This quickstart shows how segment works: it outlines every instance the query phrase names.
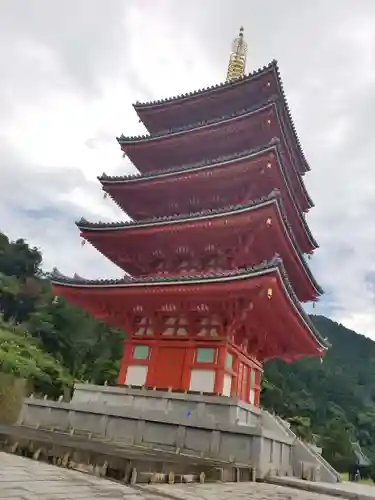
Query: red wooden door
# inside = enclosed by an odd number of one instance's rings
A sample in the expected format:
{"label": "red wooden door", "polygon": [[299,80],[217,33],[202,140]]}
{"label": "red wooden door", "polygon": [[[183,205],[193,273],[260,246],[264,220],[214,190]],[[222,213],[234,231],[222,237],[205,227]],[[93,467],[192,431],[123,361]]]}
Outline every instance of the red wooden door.
{"label": "red wooden door", "polygon": [[152,380],[150,381],[150,385],[161,389],[166,388],[179,389],[179,390],[183,389],[182,384],[185,353],[185,349],[181,347],[159,347],[153,370]]}

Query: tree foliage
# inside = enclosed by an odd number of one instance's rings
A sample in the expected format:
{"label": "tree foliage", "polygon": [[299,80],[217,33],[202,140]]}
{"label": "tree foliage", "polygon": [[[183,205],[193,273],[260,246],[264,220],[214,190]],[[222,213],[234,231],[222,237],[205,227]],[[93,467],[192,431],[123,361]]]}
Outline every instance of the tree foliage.
{"label": "tree foliage", "polygon": [[57,396],[63,391],[64,387],[71,385],[72,380],[67,371],[63,366],[50,355],[45,352],[41,349],[30,335],[19,326],[10,325],[0,322],[0,371],[4,373],[12,374],[23,379],[30,380],[33,384],[34,389],[39,392],[52,394]]}

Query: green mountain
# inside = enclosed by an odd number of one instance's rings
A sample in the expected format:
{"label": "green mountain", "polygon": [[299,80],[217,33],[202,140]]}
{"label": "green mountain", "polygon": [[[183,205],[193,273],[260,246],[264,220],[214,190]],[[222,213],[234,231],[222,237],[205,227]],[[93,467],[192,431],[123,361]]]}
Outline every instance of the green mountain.
{"label": "green mountain", "polygon": [[310,316],[321,335],[328,338],[332,345],[322,363],[317,359],[303,359],[288,365],[277,360],[266,363],[262,397],[262,402],[265,407],[273,410],[281,416],[287,419],[298,417],[305,423],[305,428],[300,430],[306,434],[314,433],[321,437],[319,444],[323,446],[326,458],[341,469],[339,462],[343,459],[334,453],[339,444],[342,448],[340,455],[344,455],[350,447],[350,442],[359,441],[364,450],[372,460],[375,460],[375,342],[323,316]]}
{"label": "green mountain", "polygon": [[[56,397],[76,381],[88,381],[99,384],[107,382],[115,385],[122,351],[123,332],[112,329],[62,300],[54,301],[50,284],[41,271],[42,255],[38,249],[29,247],[25,240],[9,241],[5,235],[0,233],[0,371],[15,374],[29,379],[33,384],[35,390]],[[312,320],[322,335],[330,340],[332,346],[322,363],[317,359],[302,359],[291,364],[275,361],[266,362],[262,390],[262,406],[289,420],[297,433],[306,439],[312,439],[315,434],[327,459],[339,469],[346,470],[351,454],[351,441],[358,441],[371,458],[375,461],[375,342],[323,316],[312,316]]]}

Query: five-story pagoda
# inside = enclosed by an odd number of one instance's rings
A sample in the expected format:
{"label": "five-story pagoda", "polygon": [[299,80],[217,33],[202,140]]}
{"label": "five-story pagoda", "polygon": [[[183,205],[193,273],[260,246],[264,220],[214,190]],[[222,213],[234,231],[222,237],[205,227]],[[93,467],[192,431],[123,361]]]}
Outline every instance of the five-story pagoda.
{"label": "five-story pagoda", "polygon": [[305,214],[313,205],[304,185],[303,176],[309,169],[296,134],[284,93],[276,61],[245,77],[246,47],[242,30],[233,43],[226,83],[162,101],[135,104],[135,110],[149,132],[147,136],[117,138],[123,151],[139,170],[140,175],[119,177],[101,176],[100,181],[104,190],[134,221],[121,223],[92,223],[83,219],[78,222],[81,236],[127,273],[124,279],[97,281],[53,275],[54,291],[109,324],[121,328],[127,333],[119,378],[119,384],[172,390],[205,392],[237,397],[255,405],[259,405],[260,383],[263,362],[274,357],[289,361],[304,356],[322,356],[328,347],[313,326],[300,303],[316,300],[322,292],[309,270],[303,254],[311,254],[317,245],[305,221]]}

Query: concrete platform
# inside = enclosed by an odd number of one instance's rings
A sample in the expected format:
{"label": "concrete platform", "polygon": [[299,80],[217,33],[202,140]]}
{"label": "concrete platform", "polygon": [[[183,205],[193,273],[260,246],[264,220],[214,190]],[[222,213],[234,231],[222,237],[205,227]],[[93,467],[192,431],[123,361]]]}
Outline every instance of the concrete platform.
{"label": "concrete platform", "polygon": [[[260,500],[337,500],[337,496],[341,496],[339,490],[344,485],[325,485],[331,489],[333,494],[321,494],[283,486],[263,483],[234,483],[161,485],[137,487],[128,486],[116,483],[103,479],[16,456],[0,453],[0,499],[17,500],[91,500],[99,499],[114,500],[161,500],[167,498],[171,500],[243,500],[247,499]],[[359,500],[366,500],[375,498],[370,487],[359,485],[347,485],[352,496],[344,498],[355,498]],[[360,488],[356,492],[352,489],[356,486]]]}
{"label": "concrete platform", "polygon": [[[208,465],[218,464],[255,469],[257,478],[262,478],[275,471],[280,475],[293,475],[293,460],[309,462],[311,468],[317,469],[317,465],[309,457],[305,458],[293,452],[295,439],[279,426],[263,425],[260,410],[237,400],[212,395],[175,393],[122,387],[107,387],[76,384],[71,402],[59,402],[26,397],[16,426],[9,430],[16,441],[25,434],[25,428],[37,430],[39,435],[44,430],[52,430],[56,434],[48,438],[51,443],[68,444],[70,432],[89,436],[90,444],[97,444],[96,453],[108,446],[121,446],[121,456],[130,458],[135,448],[141,446],[158,452],[154,456],[176,457],[185,457],[189,463],[206,461]],[[172,471],[187,474],[196,473],[188,467],[184,470]],[[172,469],[168,467],[157,468],[156,472],[168,472]],[[127,455],[122,453],[127,447]]]}

